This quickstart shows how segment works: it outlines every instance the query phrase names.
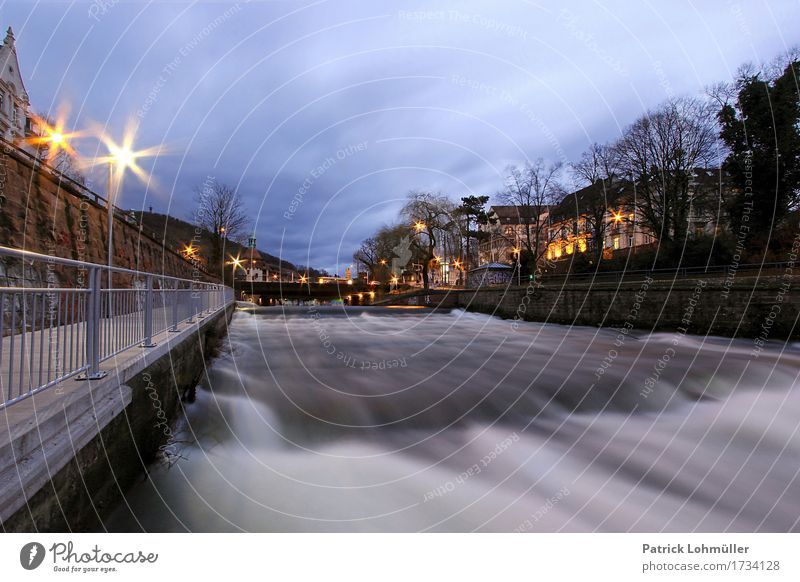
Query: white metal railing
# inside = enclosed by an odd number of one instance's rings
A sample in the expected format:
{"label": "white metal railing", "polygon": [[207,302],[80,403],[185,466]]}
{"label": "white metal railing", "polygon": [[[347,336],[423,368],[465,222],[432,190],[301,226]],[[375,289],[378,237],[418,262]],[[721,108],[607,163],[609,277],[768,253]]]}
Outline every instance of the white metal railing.
{"label": "white metal railing", "polygon": [[233,290],[223,285],[71,260],[0,246],[0,389],[0,409],[69,378],[100,379],[106,374],[100,370],[100,363],[134,347],[154,347],[153,337],[165,331],[178,332],[182,324],[191,324],[233,302]]}

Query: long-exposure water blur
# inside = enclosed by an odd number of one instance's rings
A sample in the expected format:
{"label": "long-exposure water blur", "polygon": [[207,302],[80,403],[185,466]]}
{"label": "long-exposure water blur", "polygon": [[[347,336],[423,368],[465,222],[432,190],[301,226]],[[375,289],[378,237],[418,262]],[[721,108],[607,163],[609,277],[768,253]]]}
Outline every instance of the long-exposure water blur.
{"label": "long-exposure water blur", "polygon": [[169,455],[152,466],[149,476],[133,489],[105,524],[112,531],[791,531],[798,530],[800,453],[797,344],[778,343],[754,354],[751,341],[663,333],[619,334],[618,330],[516,322],[462,311],[434,312],[418,308],[252,307],[238,309],[229,328],[228,348],[213,362],[176,428]]}

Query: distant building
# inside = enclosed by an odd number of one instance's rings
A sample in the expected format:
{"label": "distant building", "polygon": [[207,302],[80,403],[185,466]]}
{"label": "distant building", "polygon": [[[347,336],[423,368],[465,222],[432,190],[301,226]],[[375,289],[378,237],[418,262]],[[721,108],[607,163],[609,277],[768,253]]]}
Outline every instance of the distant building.
{"label": "distant building", "polygon": [[[481,227],[484,236],[479,246],[479,264],[499,263],[514,266],[514,249],[524,249],[528,231],[541,233],[538,246],[543,252],[541,259],[553,262],[566,261],[576,254],[596,252],[599,245],[603,258],[611,258],[618,252],[635,252],[653,245],[658,242],[643,218],[637,197],[637,186],[629,180],[616,179],[607,184],[599,182],[565,195],[558,204],[533,212],[529,206],[491,206],[488,214],[495,222]],[[725,228],[724,199],[733,189],[727,176],[718,169],[695,168],[687,185],[691,206],[687,217],[689,238],[718,234]],[[538,213],[541,227],[534,228],[533,221]],[[602,240],[595,240],[598,231],[602,231]],[[596,224],[603,224],[602,230],[597,228]]]}
{"label": "distant building", "polygon": [[245,271],[246,280],[252,282],[265,281],[269,280],[270,275],[269,268],[267,261],[257,249],[250,249],[245,251],[244,257],[241,261]]}
{"label": "distant building", "polygon": [[37,132],[36,124],[30,112],[30,102],[20,71],[13,32],[10,26],[0,50],[0,135],[8,141],[19,142]]}
{"label": "distant building", "polygon": [[[489,263],[507,263],[512,261],[513,249],[522,247],[522,240],[527,240],[527,232],[539,232],[543,235],[547,233],[547,228],[538,228],[533,223],[537,215],[540,223],[546,223],[549,219],[549,208],[541,208],[540,212],[533,211],[538,207],[520,206],[491,206],[488,213],[491,220],[490,224],[479,227],[486,235],[479,245],[479,261],[481,265]],[[547,244],[547,240],[539,240],[543,248]]]}
{"label": "distant building", "polygon": [[[569,259],[572,254],[594,251],[599,243],[605,258],[610,258],[618,251],[636,250],[654,245],[658,242],[652,232],[647,226],[637,205],[637,194],[635,184],[627,180],[615,180],[605,186],[600,182],[566,195],[559,204],[551,208],[549,219],[549,235],[546,258],[551,261]],[[724,226],[724,217],[720,211],[722,199],[731,189],[726,176],[717,169],[695,168],[689,182],[689,194],[693,204],[687,218],[689,237],[718,234]],[[602,241],[595,241],[595,225],[600,215],[604,226]]]}

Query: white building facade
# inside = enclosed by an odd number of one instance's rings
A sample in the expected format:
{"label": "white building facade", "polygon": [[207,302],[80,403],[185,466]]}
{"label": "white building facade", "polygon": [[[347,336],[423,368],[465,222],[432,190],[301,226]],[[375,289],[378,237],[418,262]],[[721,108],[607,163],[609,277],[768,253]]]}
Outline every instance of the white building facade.
{"label": "white building facade", "polygon": [[19,142],[32,134],[35,129],[35,123],[30,113],[30,104],[19,67],[14,35],[10,26],[0,49],[0,136],[11,142]]}

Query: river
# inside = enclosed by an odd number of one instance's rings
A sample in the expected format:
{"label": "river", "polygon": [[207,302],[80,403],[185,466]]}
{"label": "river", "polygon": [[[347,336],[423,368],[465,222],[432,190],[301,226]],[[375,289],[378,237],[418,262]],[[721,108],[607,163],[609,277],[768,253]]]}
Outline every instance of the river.
{"label": "river", "polygon": [[229,330],[229,346],[210,366],[184,416],[177,423],[169,461],[157,462],[105,523],[110,531],[690,531],[797,531],[800,518],[800,355],[797,344],[772,343],[755,353],[753,341],[659,333],[522,323],[460,311],[433,314],[425,310],[377,308],[275,307],[237,310]]}

